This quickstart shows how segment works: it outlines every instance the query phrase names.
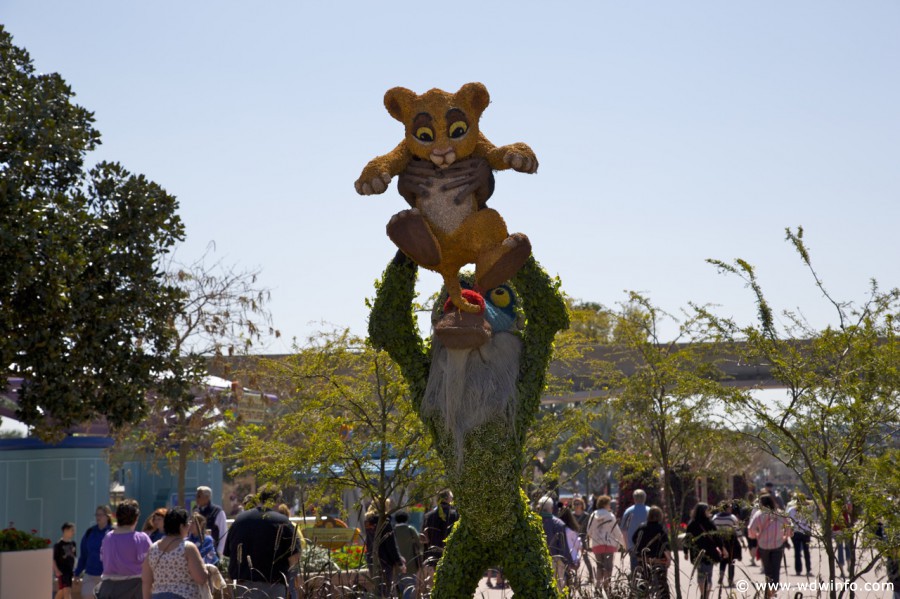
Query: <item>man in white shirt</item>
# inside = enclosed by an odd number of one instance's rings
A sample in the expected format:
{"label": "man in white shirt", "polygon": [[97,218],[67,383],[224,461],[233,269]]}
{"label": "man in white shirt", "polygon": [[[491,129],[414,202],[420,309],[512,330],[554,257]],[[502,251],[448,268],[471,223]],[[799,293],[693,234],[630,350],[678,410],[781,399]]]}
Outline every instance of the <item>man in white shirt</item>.
{"label": "man in white shirt", "polygon": [[227,531],[226,515],[221,506],[216,505],[211,502],[212,494],[212,488],[205,486],[198,486],[196,492],[196,505],[195,510],[206,518],[207,526],[210,530],[216,550],[219,556],[223,556],[225,548],[225,539]]}
{"label": "man in white shirt", "polygon": [[787,514],[791,521],[793,528],[792,540],[794,549],[794,563],[796,575],[800,576],[802,572],[802,562],[801,553],[805,556],[806,573],[807,577],[811,576],[811,562],[810,549],[811,529],[809,521],[809,505],[804,495],[798,492],[794,496],[794,500],[789,503]]}

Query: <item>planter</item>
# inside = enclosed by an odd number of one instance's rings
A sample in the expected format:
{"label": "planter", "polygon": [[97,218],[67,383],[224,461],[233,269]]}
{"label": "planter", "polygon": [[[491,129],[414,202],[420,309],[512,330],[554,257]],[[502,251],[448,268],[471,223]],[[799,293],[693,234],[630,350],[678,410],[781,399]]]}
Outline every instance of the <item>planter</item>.
{"label": "planter", "polygon": [[53,581],[52,548],[34,550],[5,552],[0,552],[0,597],[22,599],[46,599],[55,593]]}

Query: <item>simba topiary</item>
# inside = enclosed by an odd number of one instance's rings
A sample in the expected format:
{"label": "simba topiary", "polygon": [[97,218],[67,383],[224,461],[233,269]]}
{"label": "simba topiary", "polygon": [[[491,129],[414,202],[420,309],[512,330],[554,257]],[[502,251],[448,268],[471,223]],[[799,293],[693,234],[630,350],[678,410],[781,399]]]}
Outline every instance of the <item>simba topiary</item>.
{"label": "simba topiary", "polygon": [[524,142],[496,147],[479,131],[479,118],[490,102],[488,91],[482,83],[469,83],[453,94],[435,88],[421,95],[401,87],[393,88],[386,93],[384,102],[388,112],[405,126],[406,136],[395,149],[370,161],[355,184],[357,192],[364,195],[383,193],[394,176],[406,172],[411,184],[399,190],[413,207],[394,216],[388,226],[388,235],[402,251],[419,265],[441,274],[452,301],[459,310],[475,313],[479,308],[464,298],[457,278],[460,268],[467,264],[476,264],[476,285],[482,289],[490,289],[510,278],[530,254],[531,248],[528,238],[522,233],[509,234],[505,222],[498,212],[485,206],[494,180],[489,170],[484,181],[471,178],[472,162],[485,161],[492,170],[512,169],[527,173],[535,173],[539,164],[533,152]]}

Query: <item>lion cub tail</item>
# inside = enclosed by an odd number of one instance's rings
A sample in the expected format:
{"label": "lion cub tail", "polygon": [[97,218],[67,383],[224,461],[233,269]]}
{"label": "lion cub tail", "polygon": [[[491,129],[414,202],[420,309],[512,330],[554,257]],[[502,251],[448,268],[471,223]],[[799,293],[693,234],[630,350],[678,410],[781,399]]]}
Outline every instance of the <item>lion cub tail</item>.
{"label": "lion cub tail", "polygon": [[465,299],[462,294],[462,289],[458,278],[458,274],[444,275],[444,284],[449,296],[450,301],[462,312],[475,313],[481,312],[484,308],[476,303],[472,303]]}

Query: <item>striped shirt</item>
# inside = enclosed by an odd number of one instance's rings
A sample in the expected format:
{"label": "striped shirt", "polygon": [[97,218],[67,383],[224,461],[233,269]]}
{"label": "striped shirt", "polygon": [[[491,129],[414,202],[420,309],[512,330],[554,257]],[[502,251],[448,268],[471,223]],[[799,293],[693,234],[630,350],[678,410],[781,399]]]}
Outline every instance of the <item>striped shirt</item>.
{"label": "striped shirt", "polygon": [[790,522],[786,517],[770,511],[759,511],[753,515],[748,525],[748,537],[752,539],[757,539],[759,548],[766,550],[772,550],[781,548],[786,540],[792,535],[792,530]]}
{"label": "striped shirt", "polygon": [[726,541],[730,541],[736,537],[739,525],[739,522],[736,516],[732,514],[724,512],[720,512],[713,517],[712,521],[719,531],[722,538]]}

